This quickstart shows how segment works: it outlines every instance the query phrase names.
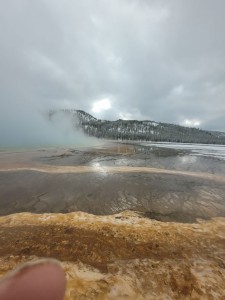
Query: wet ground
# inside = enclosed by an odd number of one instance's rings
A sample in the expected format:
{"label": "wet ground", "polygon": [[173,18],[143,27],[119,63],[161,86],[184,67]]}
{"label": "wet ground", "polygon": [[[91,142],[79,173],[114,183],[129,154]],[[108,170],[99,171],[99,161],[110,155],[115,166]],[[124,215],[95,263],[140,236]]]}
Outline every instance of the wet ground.
{"label": "wet ground", "polygon": [[[67,279],[67,286],[65,300],[86,299],[98,299],[165,300],[208,299],[223,300],[225,287],[225,178],[223,154],[219,155],[216,149],[212,156],[202,145],[202,156],[189,149],[168,148],[168,145],[131,145],[110,143],[101,147],[56,149],[51,148],[0,152],[0,230],[0,278],[21,263],[35,260],[41,257],[52,257],[60,260]],[[160,222],[155,219],[170,222]],[[18,214],[10,213],[23,212]]]}
{"label": "wet ground", "polygon": [[31,212],[35,213],[56,212],[67,212],[82,211],[99,215],[106,215],[120,212],[126,210],[133,210],[141,212],[147,217],[164,221],[195,222],[197,218],[225,217],[225,160],[215,157],[195,155],[188,149],[179,149],[136,144],[109,143],[99,147],[85,148],[53,149],[53,148],[11,151],[0,151],[0,215],[5,215],[17,212]]}

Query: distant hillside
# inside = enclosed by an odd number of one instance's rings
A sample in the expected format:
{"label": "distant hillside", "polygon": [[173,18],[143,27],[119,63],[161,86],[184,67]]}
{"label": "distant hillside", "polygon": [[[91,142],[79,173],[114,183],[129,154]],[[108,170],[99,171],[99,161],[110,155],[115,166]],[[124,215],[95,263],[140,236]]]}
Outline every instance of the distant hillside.
{"label": "distant hillside", "polygon": [[74,126],[82,129],[85,134],[96,137],[101,138],[117,140],[138,140],[147,141],[170,142],[193,143],[218,144],[225,144],[225,132],[207,131],[196,128],[192,128],[166,123],[157,122],[149,120],[142,121],[134,120],[122,120],[120,119],[115,121],[101,120],[97,119],[84,111],[80,110],[51,110],[48,115],[50,120],[56,114],[60,112],[67,116],[72,117]]}

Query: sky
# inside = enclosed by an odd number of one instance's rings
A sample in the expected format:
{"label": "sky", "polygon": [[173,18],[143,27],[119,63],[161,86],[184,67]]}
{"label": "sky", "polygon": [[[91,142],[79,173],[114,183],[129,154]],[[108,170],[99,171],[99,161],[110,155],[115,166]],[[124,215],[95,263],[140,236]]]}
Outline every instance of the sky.
{"label": "sky", "polygon": [[15,138],[22,141],[34,137],[38,138],[46,131],[42,115],[50,109],[83,109],[98,118],[113,120],[120,119],[145,119],[166,122],[212,130],[225,131],[225,0],[219,0],[63,0],[2,0],[0,7],[0,143]]}

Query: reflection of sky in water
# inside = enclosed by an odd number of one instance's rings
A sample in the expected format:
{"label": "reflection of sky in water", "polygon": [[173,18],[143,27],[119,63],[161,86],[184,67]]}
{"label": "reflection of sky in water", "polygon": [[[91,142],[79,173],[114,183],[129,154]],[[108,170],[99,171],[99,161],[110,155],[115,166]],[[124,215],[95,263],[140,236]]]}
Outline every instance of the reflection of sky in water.
{"label": "reflection of sky in water", "polygon": [[107,167],[106,167],[102,165],[100,164],[102,163],[97,162],[93,162],[90,164],[92,168],[97,172],[95,173],[98,173],[105,177],[108,175],[107,171]]}
{"label": "reflection of sky in water", "polygon": [[184,155],[186,156],[181,156],[178,158],[179,162],[183,164],[187,164],[191,163],[192,164],[196,162],[197,160],[196,156],[188,156]]}
{"label": "reflection of sky in water", "polygon": [[[225,160],[225,146],[223,145],[210,145],[200,144],[196,144],[168,143],[142,143],[142,145],[149,146],[151,146],[161,148],[175,149],[180,150],[185,150],[190,151],[190,154],[196,156],[203,156],[221,159],[221,160]],[[187,159],[189,158],[184,158]]]}

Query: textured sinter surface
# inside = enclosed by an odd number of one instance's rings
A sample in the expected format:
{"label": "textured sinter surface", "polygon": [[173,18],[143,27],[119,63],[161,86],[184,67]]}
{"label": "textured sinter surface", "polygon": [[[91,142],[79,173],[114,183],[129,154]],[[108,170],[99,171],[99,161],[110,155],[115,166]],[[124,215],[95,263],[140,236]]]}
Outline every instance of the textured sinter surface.
{"label": "textured sinter surface", "polygon": [[96,216],[80,212],[65,214],[50,214],[36,215],[28,213],[16,214],[0,218],[0,275],[3,275],[20,263],[40,257],[53,257],[62,261],[62,265],[66,273],[68,284],[65,299],[197,299],[224,299],[225,295],[225,218],[216,218],[209,221],[200,221],[194,224],[169,223],[150,220],[134,212],[127,211],[113,216]]}
{"label": "textured sinter surface", "polygon": [[[5,215],[22,212],[43,213],[66,213],[76,211],[81,211],[98,215],[107,215],[117,213],[126,210],[137,210],[146,213],[149,217],[162,221],[195,222],[196,218],[225,217],[225,203],[224,199],[225,189],[225,176],[203,173],[202,174],[187,172],[139,167],[111,167],[94,169],[90,167],[52,167],[53,173],[48,173],[48,167],[43,168],[44,172],[35,172],[30,170],[17,172],[11,171],[0,172],[0,215]],[[61,173],[57,173],[59,168]]]}

